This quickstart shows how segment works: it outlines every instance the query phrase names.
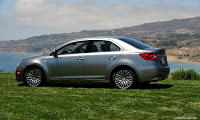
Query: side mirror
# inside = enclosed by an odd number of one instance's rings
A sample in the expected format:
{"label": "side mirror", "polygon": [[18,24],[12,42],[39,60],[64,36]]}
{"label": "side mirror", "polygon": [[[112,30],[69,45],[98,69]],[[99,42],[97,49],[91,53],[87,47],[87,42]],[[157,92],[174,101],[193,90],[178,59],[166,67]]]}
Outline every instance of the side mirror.
{"label": "side mirror", "polygon": [[52,53],[54,57],[58,57],[58,56],[57,52],[59,51],[55,50],[52,52]]}

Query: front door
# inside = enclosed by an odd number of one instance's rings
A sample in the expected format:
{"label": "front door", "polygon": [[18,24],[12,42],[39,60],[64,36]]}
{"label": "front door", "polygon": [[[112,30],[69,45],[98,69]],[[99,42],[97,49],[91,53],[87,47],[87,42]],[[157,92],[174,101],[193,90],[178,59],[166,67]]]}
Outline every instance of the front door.
{"label": "front door", "polygon": [[81,41],[79,42],[71,43],[65,46],[60,48],[57,53],[59,57],[55,57],[49,58],[48,63],[50,79],[53,80],[68,80],[74,82],[79,82],[83,80],[84,78],[85,53],[86,55],[85,51],[87,46],[87,41]]}

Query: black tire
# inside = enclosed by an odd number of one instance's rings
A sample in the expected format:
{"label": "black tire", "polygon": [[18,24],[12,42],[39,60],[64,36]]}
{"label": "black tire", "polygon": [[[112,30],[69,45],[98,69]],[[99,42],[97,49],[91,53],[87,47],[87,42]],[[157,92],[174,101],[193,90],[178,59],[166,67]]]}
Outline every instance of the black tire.
{"label": "black tire", "polygon": [[121,89],[128,89],[132,87],[134,84],[135,86],[137,79],[136,81],[136,76],[134,72],[132,70],[128,69],[120,69],[118,70],[117,70],[113,73],[112,78],[114,84],[116,88]]}
{"label": "black tire", "polygon": [[28,68],[25,73],[24,79],[24,83],[29,86],[32,87],[38,87],[43,85],[45,80],[44,78],[44,74],[43,73],[39,68],[35,67],[30,67],[32,68]]}

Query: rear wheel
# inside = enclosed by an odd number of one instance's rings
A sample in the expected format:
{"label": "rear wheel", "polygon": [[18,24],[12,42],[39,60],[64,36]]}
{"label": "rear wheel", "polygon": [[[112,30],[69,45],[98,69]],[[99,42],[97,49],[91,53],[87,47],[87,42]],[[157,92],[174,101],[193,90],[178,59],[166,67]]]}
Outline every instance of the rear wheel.
{"label": "rear wheel", "polygon": [[114,71],[113,77],[113,81],[115,86],[120,89],[126,89],[131,88],[136,81],[136,78],[134,73],[129,69],[123,69],[119,70],[118,69],[115,73]]}
{"label": "rear wheel", "polygon": [[26,70],[25,75],[25,84],[26,84],[32,87],[36,87],[41,86],[44,82],[44,75],[40,69],[38,68],[30,68]]}

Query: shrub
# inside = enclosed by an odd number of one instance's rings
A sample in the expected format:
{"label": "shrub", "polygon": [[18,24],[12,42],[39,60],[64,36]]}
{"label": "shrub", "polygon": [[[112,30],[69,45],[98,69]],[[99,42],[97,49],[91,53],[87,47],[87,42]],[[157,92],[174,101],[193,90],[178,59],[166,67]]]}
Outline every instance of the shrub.
{"label": "shrub", "polygon": [[174,80],[200,80],[200,75],[193,69],[183,70],[183,68],[179,68],[181,69],[175,71],[172,73],[171,74],[172,77],[170,77]]}

